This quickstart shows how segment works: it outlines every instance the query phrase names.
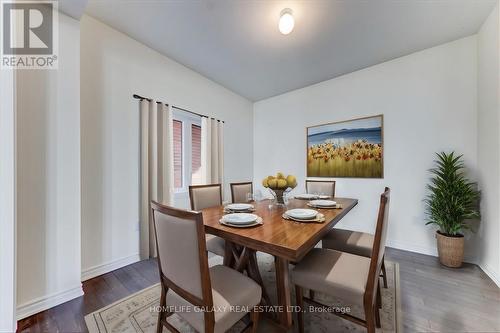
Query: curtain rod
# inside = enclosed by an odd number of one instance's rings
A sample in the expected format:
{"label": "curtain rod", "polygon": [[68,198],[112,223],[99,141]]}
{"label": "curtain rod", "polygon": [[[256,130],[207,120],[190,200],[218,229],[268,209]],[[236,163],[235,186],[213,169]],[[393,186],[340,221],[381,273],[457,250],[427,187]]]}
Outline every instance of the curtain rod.
{"label": "curtain rod", "polygon": [[[179,107],[172,105],[171,106],[172,108],[185,112],[187,112],[198,116],[216,120],[220,122],[225,123],[225,121],[221,120],[201,114],[195,112]],[[150,102],[153,100],[149,98],[148,98],[135,94],[134,93],[133,98],[141,100],[146,100]],[[162,102],[157,101],[156,103],[161,104]],[[165,103],[164,104],[168,106],[170,104]]]}

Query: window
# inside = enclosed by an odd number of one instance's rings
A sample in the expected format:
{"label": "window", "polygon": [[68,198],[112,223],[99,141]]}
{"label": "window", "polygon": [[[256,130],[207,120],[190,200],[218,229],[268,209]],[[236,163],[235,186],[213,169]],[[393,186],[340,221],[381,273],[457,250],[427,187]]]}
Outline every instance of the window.
{"label": "window", "polygon": [[191,184],[196,185],[201,184],[202,178],[201,171],[201,126],[193,124],[191,126],[191,139],[192,137],[191,154],[192,158],[191,163],[192,167],[191,168]]}
{"label": "window", "polygon": [[173,132],[174,166],[174,188],[177,193],[187,192],[189,185],[201,184],[201,117],[185,112],[174,109],[173,116]]}

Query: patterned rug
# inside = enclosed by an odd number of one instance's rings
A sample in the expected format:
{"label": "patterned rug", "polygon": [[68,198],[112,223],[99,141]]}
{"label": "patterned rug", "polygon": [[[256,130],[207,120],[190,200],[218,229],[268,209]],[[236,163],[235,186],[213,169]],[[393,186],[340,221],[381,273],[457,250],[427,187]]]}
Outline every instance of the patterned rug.
{"label": "patterned rug", "polygon": [[[160,285],[156,284],[85,316],[85,320],[90,333],[152,333],[156,331],[157,314],[154,310],[155,306],[159,305]],[[397,263],[386,261],[386,266],[388,278],[388,289],[382,288],[382,300],[383,306],[380,312],[382,327],[378,332],[402,332],[400,314],[399,267]],[[364,328],[332,314],[323,312],[306,312],[304,318],[306,332],[367,332]],[[272,256],[266,254],[258,253],[258,260],[261,273],[267,290],[270,295],[271,301],[275,304],[277,296],[272,292],[276,290],[275,283],[274,260]],[[181,332],[196,332],[182,318],[174,314],[167,320]],[[316,293],[315,299],[324,304],[343,307],[342,301],[331,296]],[[275,331],[274,326],[269,319],[264,319],[259,322],[259,332],[270,332]],[[351,314],[361,318],[364,317],[362,309],[357,307],[350,307]],[[241,320],[229,332],[240,332],[246,326]],[[210,266],[223,263],[221,257],[215,256],[209,259]],[[169,332],[165,327],[164,332]],[[296,297],[292,295],[292,301]]]}

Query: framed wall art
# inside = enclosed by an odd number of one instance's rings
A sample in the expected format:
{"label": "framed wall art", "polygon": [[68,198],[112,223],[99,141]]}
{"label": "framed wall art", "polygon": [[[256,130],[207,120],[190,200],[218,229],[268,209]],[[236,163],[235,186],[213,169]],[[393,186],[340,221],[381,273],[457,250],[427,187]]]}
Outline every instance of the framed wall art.
{"label": "framed wall art", "polygon": [[364,178],[383,178],[383,115],[374,116],[307,127],[307,177],[341,177]]}

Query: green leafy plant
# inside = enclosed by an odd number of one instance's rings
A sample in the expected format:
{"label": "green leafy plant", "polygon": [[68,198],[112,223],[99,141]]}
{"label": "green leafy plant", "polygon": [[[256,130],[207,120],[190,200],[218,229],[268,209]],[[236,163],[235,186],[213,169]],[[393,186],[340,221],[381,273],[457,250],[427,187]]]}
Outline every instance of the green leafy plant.
{"label": "green leafy plant", "polygon": [[456,236],[461,235],[461,232],[466,229],[473,230],[465,221],[481,217],[475,205],[479,198],[479,193],[475,188],[475,183],[469,181],[466,177],[464,173],[465,166],[461,155],[457,156],[452,152],[449,154],[442,152],[437,154],[436,167],[430,170],[432,176],[431,183],[427,186],[429,193],[425,200],[426,208],[428,219],[426,225],[432,224],[436,224],[439,228],[440,233],[449,236]]}

